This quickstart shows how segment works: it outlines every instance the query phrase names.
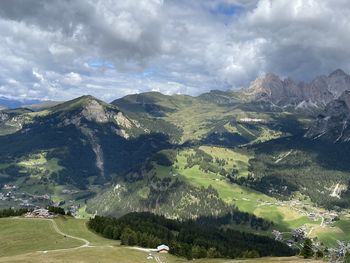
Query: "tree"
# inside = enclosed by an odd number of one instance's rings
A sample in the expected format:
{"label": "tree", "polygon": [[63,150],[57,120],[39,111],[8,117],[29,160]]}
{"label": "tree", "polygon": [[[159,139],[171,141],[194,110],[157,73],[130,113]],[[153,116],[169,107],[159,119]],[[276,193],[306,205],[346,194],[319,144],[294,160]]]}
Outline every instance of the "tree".
{"label": "tree", "polygon": [[317,250],[316,255],[315,255],[317,259],[320,259],[324,257],[324,255],[323,251],[319,250]]}
{"label": "tree", "polygon": [[49,212],[57,214],[65,215],[65,211],[62,207],[52,206],[48,206],[47,208]]}
{"label": "tree", "polygon": [[242,257],[245,258],[257,258],[259,257],[259,253],[257,251],[253,250],[249,251],[246,251],[242,253]]}
{"label": "tree", "polygon": [[113,237],[113,227],[111,225],[107,225],[104,229],[103,231],[103,235],[104,237],[112,239]]}
{"label": "tree", "polygon": [[200,246],[195,245],[195,246],[192,247],[192,257],[195,258],[203,258],[207,257],[207,253],[206,249]]}
{"label": "tree", "polygon": [[218,252],[216,248],[213,247],[209,248],[209,249],[207,253],[207,257],[210,258],[217,258],[221,257],[220,252]]}
{"label": "tree", "polygon": [[304,242],[303,247],[301,253],[301,255],[305,258],[309,258],[313,257],[314,253],[312,247],[312,240],[308,238],[306,238]]}
{"label": "tree", "polygon": [[121,238],[121,244],[124,245],[131,245],[131,246],[136,244],[137,242],[137,235],[134,231],[127,227],[128,228],[125,228],[121,235],[120,240]]}
{"label": "tree", "polygon": [[[262,256],[288,256],[296,254],[293,250],[286,245],[270,238],[247,233],[242,233],[235,230],[216,227],[217,224],[221,225],[244,222],[246,225],[250,222],[252,226],[262,228],[265,221],[247,213],[233,211],[222,217],[215,218],[209,217],[205,217],[195,220],[181,221],[168,219],[163,216],[156,215],[146,212],[129,214],[117,219],[98,216],[90,219],[88,225],[94,231],[105,236],[112,236],[113,239],[120,238],[122,245],[136,245],[144,247],[155,247],[160,244],[168,244],[170,248],[170,253],[190,259],[208,257],[208,258],[227,257],[234,258],[243,256],[252,258]],[[208,188],[207,191],[216,196],[216,190]]]}
{"label": "tree", "polygon": [[350,252],[347,252],[345,255],[344,259],[344,263],[350,263]]}
{"label": "tree", "polygon": [[121,236],[120,232],[120,229],[118,227],[114,227],[113,230],[113,239],[117,240],[120,239],[120,234]]}

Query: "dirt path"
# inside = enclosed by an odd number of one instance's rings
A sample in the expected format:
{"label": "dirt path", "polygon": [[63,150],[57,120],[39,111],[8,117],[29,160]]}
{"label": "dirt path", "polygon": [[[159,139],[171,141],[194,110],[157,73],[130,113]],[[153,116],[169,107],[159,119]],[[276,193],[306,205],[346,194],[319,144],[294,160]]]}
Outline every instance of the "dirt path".
{"label": "dirt path", "polygon": [[324,227],[324,218],[325,217],[321,216],[321,220],[320,227]]}
{"label": "dirt path", "polygon": [[163,263],[163,262],[159,256],[158,255],[156,249],[147,248],[135,247],[127,247],[125,248],[136,250],[145,252],[151,254],[157,263]]}
{"label": "dirt path", "polygon": [[77,248],[87,247],[90,247],[90,242],[87,240],[83,238],[73,236],[65,233],[60,230],[56,222],[52,219],[47,219],[50,220],[52,224],[55,231],[59,234],[65,236],[63,237],[68,237],[74,239],[84,242],[85,244]]}
{"label": "dirt path", "polygon": [[[43,250],[35,251],[33,252],[41,253],[45,253],[61,251],[69,251],[84,248],[102,247],[106,247],[113,248],[113,246],[109,245],[103,245],[95,246],[91,245],[91,242],[86,239],[83,238],[70,235],[60,230],[57,224],[54,219],[36,218],[30,218],[14,217],[14,219],[21,220],[37,220],[50,221],[56,233],[65,237],[77,240],[83,242],[84,244],[80,246],[76,247],[68,248],[56,249],[41,251]],[[157,250],[149,248],[133,247],[126,247],[124,248],[142,251],[147,253],[151,253],[157,263],[163,263],[159,256],[155,254]]]}
{"label": "dirt path", "polygon": [[307,236],[310,237],[311,237],[312,231],[314,230],[314,226],[313,228],[312,226]]}
{"label": "dirt path", "polygon": [[157,263],[163,263],[159,257],[160,256],[155,255],[154,257]]}
{"label": "dirt path", "polygon": [[[65,237],[71,238],[80,241],[84,243],[84,244],[78,247],[74,247],[74,250],[76,248],[86,247],[90,247],[90,242],[87,240],[83,238],[78,237],[70,235],[61,231],[58,226],[54,219],[36,218],[27,218],[19,217],[15,217],[12,219],[21,220],[35,220],[50,221],[56,233]],[[69,249],[73,249],[73,248],[67,248]]]}

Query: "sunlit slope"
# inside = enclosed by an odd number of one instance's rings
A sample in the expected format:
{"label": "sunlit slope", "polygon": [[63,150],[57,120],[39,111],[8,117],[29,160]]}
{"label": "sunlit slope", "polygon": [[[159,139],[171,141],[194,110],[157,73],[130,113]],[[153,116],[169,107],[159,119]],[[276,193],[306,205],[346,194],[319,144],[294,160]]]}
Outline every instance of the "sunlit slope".
{"label": "sunlit slope", "polygon": [[298,124],[301,128],[308,123],[309,119],[307,118],[281,111],[256,107],[257,105],[246,103],[238,98],[236,93],[214,91],[197,97],[182,95],[175,95],[169,96],[154,92],[131,95],[125,97],[111,102],[141,122],[151,119],[149,129],[156,131],[165,125],[174,126],[180,131],[180,134],[175,134],[169,131],[168,134],[172,137],[173,141],[181,142],[194,141],[202,141],[220,142],[234,145],[251,142],[260,142],[280,137],[292,133],[300,131],[294,124]]}

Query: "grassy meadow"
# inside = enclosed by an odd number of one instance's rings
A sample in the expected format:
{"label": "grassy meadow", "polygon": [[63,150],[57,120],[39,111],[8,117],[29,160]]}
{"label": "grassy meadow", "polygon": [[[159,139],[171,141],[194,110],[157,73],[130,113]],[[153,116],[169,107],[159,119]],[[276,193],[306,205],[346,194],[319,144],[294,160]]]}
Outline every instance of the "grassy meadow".
{"label": "grassy meadow", "polygon": [[[0,262],[26,262],[45,263],[50,262],[54,263],[67,262],[91,262],[110,263],[114,262],[127,263],[157,262],[154,260],[146,260],[149,252],[127,247],[120,246],[119,242],[103,238],[89,231],[86,225],[86,220],[63,217],[54,219],[61,234],[57,233],[50,220],[37,219],[9,218],[0,219]],[[194,260],[199,263],[238,263],[242,262],[247,263],[272,262],[301,262],[318,262],[311,260],[305,261],[296,257],[289,258],[267,258],[247,260],[207,259]],[[190,262],[188,260],[168,254],[157,255],[162,263]],[[89,243],[89,246],[82,247],[83,243],[69,236],[86,239]]]}
{"label": "grassy meadow", "polygon": [[40,250],[41,251],[56,249],[62,249],[80,246],[84,243],[74,239],[66,238],[55,231],[52,224],[49,220],[31,219],[24,219],[20,218],[16,219],[10,218],[2,218],[0,221],[0,257],[17,255]]}
{"label": "grassy meadow", "polygon": [[[176,172],[191,185],[206,187],[211,186],[216,189],[219,195],[226,203],[233,204],[243,211],[251,213],[268,220],[272,221],[283,228],[293,228],[298,227],[304,224],[316,225],[320,222],[314,221],[287,207],[275,205],[278,201],[274,198],[253,190],[230,182],[223,176],[217,173],[209,172],[205,172],[200,169],[199,165],[195,165],[190,168],[186,167],[187,161],[187,156],[192,153],[192,149],[181,151],[177,156],[175,167],[158,167],[157,174],[163,174]],[[234,167],[238,170],[239,177],[248,175],[249,160],[253,157],[249,153],[236,150],[210,146],[202,146],[199,148],[214,158],[222,159],[226,161],[224,168],[227,169]]]}

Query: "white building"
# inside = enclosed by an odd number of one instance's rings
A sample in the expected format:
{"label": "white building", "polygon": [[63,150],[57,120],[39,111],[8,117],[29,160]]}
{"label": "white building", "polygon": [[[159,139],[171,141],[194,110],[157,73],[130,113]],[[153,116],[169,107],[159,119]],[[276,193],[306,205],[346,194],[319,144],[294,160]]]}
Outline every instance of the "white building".
{"label": "white building", "polygon": [[169,247],[163,244],[161,246],[160,244],[157,248],[157,252],[160,253],[168,253],[170,249],[169,248]]}

